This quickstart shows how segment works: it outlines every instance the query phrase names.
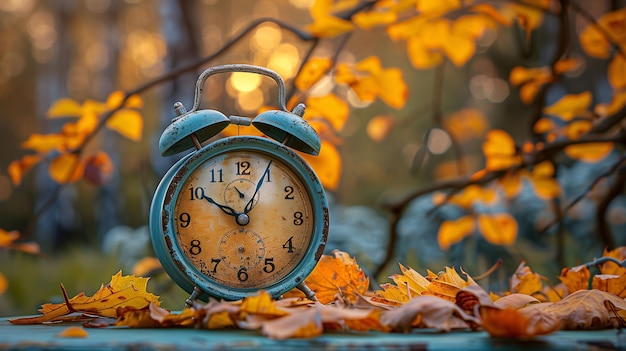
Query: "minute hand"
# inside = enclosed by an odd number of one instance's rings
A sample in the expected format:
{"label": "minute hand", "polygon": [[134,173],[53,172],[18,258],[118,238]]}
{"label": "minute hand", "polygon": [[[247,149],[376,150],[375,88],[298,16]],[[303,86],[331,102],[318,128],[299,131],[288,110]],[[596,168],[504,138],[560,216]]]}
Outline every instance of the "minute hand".
{"label": "minute hand", "polygon": [[273,160],[270,160],[270,161],[267,166],[261,177],[257,183],[254,193],[251,198],[246,205],[244,209],[244,214],[246,214],[252,209],[254,200],[263,183],[267,173],[268,173]]}

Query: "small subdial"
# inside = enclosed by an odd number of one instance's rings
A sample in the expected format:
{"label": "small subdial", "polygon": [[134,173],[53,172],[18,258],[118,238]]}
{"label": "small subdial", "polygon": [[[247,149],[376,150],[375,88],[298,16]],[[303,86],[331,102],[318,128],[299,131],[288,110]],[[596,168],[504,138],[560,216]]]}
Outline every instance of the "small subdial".
{"label": "small subdial", "polygon": [[241,228],[234,229],[224,234],[220,239],[218,243],[218,253],[223,261],[231,268],[236,270],[242,268],[251,269],[257,266],[261,261],[265,254],[265,250],[264,243],[260,235],[255,232],[248,229]]}
{"label": "small subdial", "polygon": [[[227,206],[237,210],[242,211],[255,192],[256,184],[247,179],[240,178],[232,181],[224,188],[224,200]],[[250,208],[253,208],[258,202],[259,195],[257,192]]]}

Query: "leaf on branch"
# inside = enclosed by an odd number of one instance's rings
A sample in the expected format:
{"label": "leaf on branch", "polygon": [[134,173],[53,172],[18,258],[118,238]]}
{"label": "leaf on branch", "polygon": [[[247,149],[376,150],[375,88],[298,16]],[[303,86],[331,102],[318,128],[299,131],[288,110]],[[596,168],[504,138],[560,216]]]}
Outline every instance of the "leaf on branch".
{"label": "leaf on branch", "polygon": [[83,112],[83,106],[75,100],[67,98],[63,98],[54,102],[52,106],[48,110],[47,114],[49,118],[70,117],[80,117]]}
{"label": "leaf on branch", "polygon": [[106,125],[108,128],[117,132],[121,135],[133,141],[140,141],[142,137],[143,123],[143,117],[139,111],[127,109],[122,109],[117,111],[107,120]]}
{"label": "leaf on branch", "polygon": [[[122,90],[113,92],[107,97],[106,106],[109,110],[113,110],[120,107],[126,95]],[[130,96],[124,103],[124,108],[131,108],[138,109],[143,107],[143,100],[140,96],[135,94]]]}
{"label": "leaf on branch", "polygon": [[[597,142],[593,143],[588,143],[569,145],[564,150],[565,154],[571,158],[590,163],[595,163],[609,155],[614,148],[614,143],[608,142]],[[593,122],[588,120],[580,120],[578,121],[574,121],[568,124],[566,128],[566,134],[569,140],[575,140],[592,129],[593,127]]]}
{"label": "leaf on branch", "polygon": [[[616,54],[611,61],[607,70],[608,78],[610,85],[616,90],[622,90],[626,89],[626,58],[624,58],[624,55]],[[623,48],[626,52],[626,40],[624,40]]]}
{"label": "leaf on branch", "polygon": [[521,86],[520,95],[522,101],[526,104],[531,104],[540,88],[547,83],[554,81],[554,77],[551,71],[548,67],[532,68],[528,68],[521,66],[517,66],[512,69],[510,73],[509,80],[512,85],[517,86],[517,85]]}
{"label": "leaf on branch", "polygon": [[590,91],[585,91],[579,94],[567,94],[550,106],[545,107],[543,110],[544,113],[556,116],[565,121],[571,121],[574,117],[581,116],[585,116],[587,113],[592,100],[592,95]]}
{"label": "leaf on branch", "polygon": [[483,138],[489,127],[487,119],[481,110],[470,108],[464,108],[466,109],[459,110],[446,117],[444,124],[445,130],[454,136],[455,140],[461,141],[470,139],[471,138]]}
{"label": "leaf on branch", "polygon": [[40,249],[39,245],[35,242],[17,242],[21,236],[20,232],[16,230],[8,231],[0,228],[0,249],[4,248],[13,250],[20,251],[31,254],[36,254],[40,253]]}
{"label": "leaf on branch", "polygon": [[611,46],[613,44],[621,45],[622,47],[626,46],[626,39],[624,36],[624,29],[626,25],[626,9],[619,9],[619,10],[607,13],[603,15],[597,20],[597,24],[591,23],[582,31],[579,37],[581,45],[587,54],[593,57],[605,59],[610,56]]}
{"label": "leaf on branch", "polygon": [[1,295],[7,290],[8,286],[8,282],[5,276],[0,272],[0,295]]}
{"label": "leaf on branch", "polygon": [[321,0],[314,2],[310,9],[310,14],[314,21],[313,23],[306,26],[306,29],[313,35],[320,38],[330,38],[354,30],[354,24],[350,21],[333,16],[333,13],[339,9],[335,6],[333,6],[333,0]]}
{"label": "leaf on branch", "polygon": [[374,117],[367,123],[366,132],[369,137],[374,141],[379,142],[383,141],[386,138],[393,128],[395,124],[395,118],[390,115],[379,115]]}
{"label": "leaf on branch", "polygon": [[475,219],[473,215],[466,215],[454,220],[449,220],[445,221],[440,225],[437,236],[438,243],[441,249],[446,250],[452,245],[459,242],[471,234],[475,231]]}
{"label": "leaf on branch", "polygon": [[294,84],[299,90],[304,91],[309,89],[319,82],[322,77],[332,68],[333,63],[330,58],[324,58],[314,57],[305,62],[300,73],[299,73],[294,82]]}
{"label": "leaf on branch", "polygon": [[398,16],[397,13],[389,10],[379,10],[375,8],[374,10],[365,12],[360,12],[354,15],[352,19],[357,26],[363,29],[368,30],[381,25],[388,25],[396,21]]}
{"label": "leaf on branch", "polygon": [[609,103],[599,103],[595,105],[594,112],[601,117],[605,117],[610,116],[615,114],[619,111],[626,106],[626,90],[624,91],[618,91],[613,94],[612,99]]}
{"label": "leaf on branch", "polygon": [[521,163],[521,157],[518,152],[517,147],[512,137],[506,131],[494,129],[489,131],[487,134],[486,139],[482,146],[483,152],[486,159],[486,169],[492,171],[506,169],[517,165]]}
{"label": "leaf on branch", "polygon": [[308,154],[300,153],[299,154],[313,169],[324,187],[325,188],[332,191],[337,189],[341,178],[342,168],[342,161],[341,156],[335,145],[322,139],[321,148],[319,155],[313,156]]}
{"label": "leaf on branch", "polygon": [[12,161],[9,165],[8,169],[8,173],[11,179],[12,185],[17,185],[21,184],[24,174],[34,166],[43,160],[42,156],[38,155],[24,155],[21,159]]}
{"label": "leaf on branch", "polygon": [[478,228],[487,242],[496,245],[512,245],[516,240],[518,232],[518,227],[517,222],[514,217],[507,213],[498,213],[494,214],[478,214]]}
{"label": "leaf on branch", "polygon": [[85,164],[79,159],[79,155],[74,153],[65,153],[67,154],[62,154],[52,160],[49,167],[48,171],[52,179],[58,183],[62,184],[74,182],[80,179],[84,172]]}
{"label": "leaf on branch", "polygon": [[[618,264],[614,262],[609,261],[601,264],[600,266],[600,270],[602,274],[608,274],[621,275],[626,273],[626,267],[623,267]],[[617,248],[613,250],[609,250],[605,248],[603,253],[603,257],[608,257],[616,259],[619,261],[622,261],[626,259],[626,246],[622,246]]]}
{"label": "leaf on branch", "polygon": [[10,320],[12,324],[36,324],[53,321],[72,312],[81,312],[106,317],[117,317],[117,309],[121,307],[132,307],[136,309],[141,309],[148,306],[151,303],[159,304],[159,297],[147,292],[146,290],[148,278],[144,278],[133,276],[122,276],[121,271],[114,275],[109,284],[102,286],[93,296],[89,297],[82,292],[70,299],[66,296],[64,288],[62,288],[66,302],[58,304],[54,304],[48,303],[43,305],[39,311],[43,314],[36,317],[23,318]]}

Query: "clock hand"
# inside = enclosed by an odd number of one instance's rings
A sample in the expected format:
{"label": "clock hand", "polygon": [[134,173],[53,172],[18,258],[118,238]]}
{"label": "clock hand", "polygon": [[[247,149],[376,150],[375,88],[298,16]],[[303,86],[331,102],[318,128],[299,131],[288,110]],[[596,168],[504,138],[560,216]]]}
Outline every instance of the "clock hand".
{"label": "clock hand", "polygon": [[244,193],[242,193],[235,185],[234,188],[238,194],[241,199],[243,199],[245,197]]}
{"label": "clock hand", "polygon": [[210,203],[215,205],[225,213],[232,216],[237,217],[240,213],[228,206],[222,205],[216,202],[211,198],[205,195],[202,197]]}
{"label": "clock hand", "polygon": [[252,208],[253,203],[254,199],[255,198],[263,183],[267,173],[268,173],[273,160],[272,161],[271,159],[266,168],[257,184],[254,192],[251,198],[246,205],[244,209],[244,214],[247,214]]}

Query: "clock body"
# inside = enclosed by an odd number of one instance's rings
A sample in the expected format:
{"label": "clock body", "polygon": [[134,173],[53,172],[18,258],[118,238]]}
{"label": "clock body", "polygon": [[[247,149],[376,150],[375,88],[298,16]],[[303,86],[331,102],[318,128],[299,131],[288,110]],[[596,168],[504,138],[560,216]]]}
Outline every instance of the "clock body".
{"label": "clock body", "polygon": [[315,267],[324,249],[327,240],[329,221],[327,200],[321,183],[307,163],[294,151],[270,139],[253,136],[234,136],[215,141],[182,158],[165,174],[155,192],[150,211],[150,231],[155,252],[165,270],[176,283],[189,293],[199,289],[201,300],[211,296],[228,300],[238,300],[263,289],[276,298],[302,283]]}

